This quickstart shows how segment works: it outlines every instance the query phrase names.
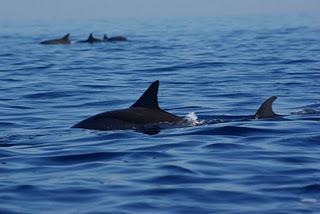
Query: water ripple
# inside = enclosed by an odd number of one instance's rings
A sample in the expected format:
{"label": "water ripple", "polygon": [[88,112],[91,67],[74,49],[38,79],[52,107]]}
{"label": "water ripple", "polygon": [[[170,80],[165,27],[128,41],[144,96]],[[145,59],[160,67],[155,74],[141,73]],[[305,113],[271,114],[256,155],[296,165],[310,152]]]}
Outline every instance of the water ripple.
{"label": "water ripple", "polygon": [[[204,213],[239,213],[243,214],[270,213],[317,213],[320,209],[319,184],[320,162],[319,59],[320,43],[318,17],[267,16],[263,17],[241,17],[138,19],[49,22],[1,23],[0,42],[0,134],[0,213],[117,213],[121,214],[138,213]],[[195,115],[203,122],[195,126],[164,127],[154,136],[130,130],[104,132],[69,128],[75,123],[96,113],[128,107],[140,96],[150,83],[160,79],[159,103],[162,108],[180,116]],[[83,39],[89,31],[102,35],[104,30],[116,35],[125,34],[130,40],[124,43],[72,44],[65,46],[42,46],[38,42],[70,31],[73,42]],[[251,120],[252,116],[264,99],[274,95],[278,96],[273,109],[283,116],[277,119]]]}

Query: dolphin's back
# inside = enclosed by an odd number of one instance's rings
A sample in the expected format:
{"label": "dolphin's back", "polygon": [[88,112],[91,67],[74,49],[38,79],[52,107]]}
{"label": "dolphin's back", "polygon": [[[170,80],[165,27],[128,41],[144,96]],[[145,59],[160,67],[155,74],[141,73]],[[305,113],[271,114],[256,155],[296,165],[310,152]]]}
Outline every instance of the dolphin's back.
{"label": "dolphin's back", "polygon": [[119,118],[117,119],[118,118],[112,116],[112,112],[110,115],[110,112],[104,112],[106,113],[101,113],[88,118],[74,125],[73,128],[81,128],[95,130],[102,130],[100,131],[109,130],[132,129],[135,125],[135,124],[129,121],[125,121]]}
{"label": "dolphin's back", "polygon": [[47,44],[47,45],[51,44],[55,45],[53,44],[70,44],[69,35],[70,35],[69,33],[67,34],[63,37],[58,39],[45,40],[45,41],[40,42],[40,44]]}
{"label": "dolphin's back", "polygon": [[90,44],[94,43],[98,43],[103,41],[99,39],[98,39],[93,36],[93,34],[92,32],[86,40],[77,41],[79,42],[76,43],[92,43]]}
{"label": "dolphin's back", "polygon": [[171,123],[176,123],[182,120],[177,116],[167,112],[161,109],[154,109],[139,107],[131,107],[126,109],[125,109],[106,112],[95,115],[84,120],[73,126],[73,128],[81,128],[99,130],[107,130],[130,129],[142,129],[145,125],[150,124],[155,124],[164,122]]}
{"label": "dolphin's back", "polygon": [[73,126],[75,128],[80,128],[100,130],[132,129],[143,129],[145,125],[150,124],[165,123],[176,123],[182,121],[182,118],[170,113],[163,110],[159,107],[158,100],[158,96],[159,81],[154,81],[149,87],[133,105],[129,108],[111,111],[106,112],[95,115],[84,120]]}
{"label": "dolphin's back", "polygon": [[109,42],[123,41],[127,41],[127,38],[124,36],[116,36],[108,37],[105,33],[103,39],[103,40]]}

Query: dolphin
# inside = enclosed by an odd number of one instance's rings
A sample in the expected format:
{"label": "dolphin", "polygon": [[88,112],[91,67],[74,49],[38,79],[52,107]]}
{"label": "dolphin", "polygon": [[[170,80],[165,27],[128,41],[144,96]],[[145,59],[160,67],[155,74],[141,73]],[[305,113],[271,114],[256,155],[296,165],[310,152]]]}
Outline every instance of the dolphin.
{"label": "dolphin", "polygon": [[88,38],[87,40],[78,41],[78,43],[88,43],[92,44],[93,43],[98,43],[103,41],[100,39],[95,38],[92,33],[91,33]]}
{"label": "dolphin", "polygon": [[[172,124],[172,125],[186,122],[185,118],[172,114],[160,108],[158,102],[158,97],[159,79],[153,83],[149,87],[135,103],[128,108],[117,110],[110,111],[98,114],[90,117],[81,121],[73,126],[71,128],[79,128],[104,131],[109,130],[118,130],[131,129],[143,132],[149,134],[155,134],[159,132],[157,124],[165,123],[166,124]],[[272,108],[272,104],[276,97],[272,96],[263,103],[255,114],[250,116],[251,119],[261,119],[270,118],[274,117],[278,115],[273,112]]]}
{"label": "dolphin", "polygon": [[80,128],[98,130],[111,130],[128,129],[143,130],[148,124],[169,123],[177,123],[184,119],[168,112],[167,112],[159,107],[158,101],[158,97],[159,79],[153,83],[149,87],[137,101],[132,105],[128,108],[101,113],[88,118],[74,125],[73,128]]}
{"label": "dolphin", "polygon": [[123,36],[119,36],[107,37],[106,33],[105,35],[104,33],[103,41],[111,42],[122,41],[127,41],[127,38]]}
{"label": "dolphin", "polygon": [[254,116],[254,119],[265,119],[279,117],[281,116],[275,113],[274,112],[272,107],[273,103],[277,98],[277,96],[271,96],[261,104],[261,105],[257,111]]}
{"label": "dolphin", "polygon": [[69,33],[67,34],[63,37],[58,39],[46,40],[39,43],[41,44],[51,45],[56,44],[70,44],[70,42],[69,38],[70,34]]}

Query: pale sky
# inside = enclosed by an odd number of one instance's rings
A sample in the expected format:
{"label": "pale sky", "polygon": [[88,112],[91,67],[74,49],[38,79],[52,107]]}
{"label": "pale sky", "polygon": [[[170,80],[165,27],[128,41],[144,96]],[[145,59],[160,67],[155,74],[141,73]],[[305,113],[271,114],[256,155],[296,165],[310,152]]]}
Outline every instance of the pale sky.
{"label": "pale sky", "polygon": [[74,19],[100,19],[114,17],[155,17],[214,16],[241,15],[272,14],[320,14],[320,0],[0,0],[0,21],[13,20],[41,20]]}

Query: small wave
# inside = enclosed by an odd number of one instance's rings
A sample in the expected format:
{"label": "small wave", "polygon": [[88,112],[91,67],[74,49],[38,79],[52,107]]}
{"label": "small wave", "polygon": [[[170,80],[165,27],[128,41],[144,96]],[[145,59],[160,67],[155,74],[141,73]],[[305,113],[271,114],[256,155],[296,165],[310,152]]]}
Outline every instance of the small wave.
{"label": "small wave", "polygon": [[186,63],[180,64],[176,64],[169,66],[159,67],[148,69],[137,69],[136,72],[143,72],[147,71],[152,72],[166,72],[182,70],[187,69],[196,69],[207,68],[218,67],[222,67],[235,64],[236,63],[228,62],[206,62],[192,63],[188,62]]}
{"label": "small wave", "polygon": [[40,93],[36,93],[32,94],[24,95],[25,98],[35,99],[50,98],[50,99],[54,98],[58,98],[72,96],[66,92],[42,92]]}
{"label": "small wave", "polygon": [[[123,209],[128,210],[137,210],[141,211],[139,213],[142,211],[150,211],[146,213],[153,213],[153,211],[158,209],[158,207],[154,205],[150,204],[150,202],[124,202],[123,204],[119,205],[119,208],[123,210]],[[127,214],[127,212],[120,212],[123,214]],[[102,212],[105,214],[110,214],[108,213]],[[113,213],[115,212],[111,212],[109,213]]]}
{"label": "small wave", "polygon": [[122,152],[94,152],[96,153],[83,154],[65,155],[61,156],[57,156],[45,157],[47,158],[44,158],[50,162],[57,164],[76,164],[86,162],[105,161],[120,157],[125,155],[128,153]]}
{"label": "small wave", "polygon": [[161,158],[168,158],[172,156],[162,152],[93,152],[95,153],[74,154],[58,156],[56,156],[42,157],[48,161],[48,164],[58,165],[71,164],[75,164],[90,163],[100,161],[109,161],[117,159],[126,160],[131,159],[136,160],[150,158],[154,159]]}
{"label": "small wave", "polygon": [[15,123],[11,122],[0,122],[0,127],[11,127],[17,125]]}
{"label": "small wave", "polygon": [[205,149],[214,150],[221,150],[234,149],[232,150],[239,149],[243,149],[247,148],[247,147],[240,144],[230,143],[214,143],[204,146]]}
{"label": "small wave", "polygon": [[195,172],[187,168],[181,166],[173,165],[165,165],[160,168],[164,170],[165,170],[171,173],[187,174],[195,174]]}
{"label": "small wave", "polygon": [[308,185],[302,188],[302,191],[305,193],[318,193],[316,194],[320,193],[320,184],[311,184],[309,185]]}
{"label": "small wave", "polygon": [[145,180],[141,181],[144,183],[163,184],[194,184],[198,183],[202,184],[209,183],[216,181],[215,178],[210,178],[194,176],[188,175],[190,176],[178,174],[173,174],[175,175],[154,176],[156,177],[149,178]]}
{"label": "small wave", "polygon": [[[18,146],[21,144],[16,144],[8,143],[7,140],[0,139],[0,148],[11,147]],[[4,151],[0,152],[1,156],[2,157],[7,156],[2,152]]]}
{"label": "small wave", "polygon": [[320,204],[320,200],[318,200],[314,198],[302,198],[301,201],[302,203],[311,204]]}
{"label": "small wave", "polygon": [[15,212],[11,210],[4,208],[0,208],[0,213],[13,214],[18,214],[21,212]]}
{"label": "small wave", "polygon": [[4,54],[0,54],[0,57],[11,57],[15,55],[11,53],[6,53]]}
{"label": "small wave", "polygon": [[286,60],[279,63],[282,64],[290,64],[288,65],[293,64],[298,64],[311,63],[315,63],[318,61],[307,59],[300,59],[296,60]]}
{"label": "small wave", "polygon": [[138,149],[133,149],[133,151],[142,151],[155,152],[172,150],[176,150],[180,148],[187,148],[190,146],[186,143],[164,143],[160,144],[152,145],[147,145],[142,147],[136,148]]}
{"label": "small wave", "polygon": [[211,127],[205,128],[194,130],[191,132],[185,134],[190,135],[216,135],[235,136],[249,136],[253,134],[270,133],[277,133],[277,131],[268,129],[257,128],[247,127],[234,126],[228,125],[229,126],[215,127]]}

